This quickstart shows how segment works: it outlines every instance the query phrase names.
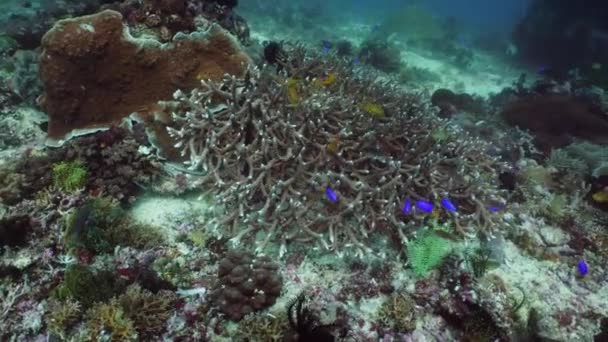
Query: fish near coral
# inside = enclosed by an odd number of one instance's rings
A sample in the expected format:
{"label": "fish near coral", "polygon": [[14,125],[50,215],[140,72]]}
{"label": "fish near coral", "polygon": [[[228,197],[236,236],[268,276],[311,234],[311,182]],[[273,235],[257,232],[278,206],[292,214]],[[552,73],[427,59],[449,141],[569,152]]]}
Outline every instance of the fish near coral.
{"label": "fish near coral", "polygon": [[434,206],[431,202],[423,200],[418,200],[416,203],[416,207],[422,211],[428,213],[432,213],[434,208]]}
{"label": "fish near coral", "polygon": [[457,208],[451,200],[447,198],[442,198],[441,201],[442,206],[448,211],[451,212],[456,212],[457,210]]}
{"label": "fish near coral", "polygon": [[577,269],[580,276],[584,276],[588,274],[588,267],[587,263],[583,260],[581,260],[577,265]]}
{"label": "fish near coral", "polygon": [[301,100],[301,85],[299,80],[294,78],[291,78],[287,79],[286,89],[286,93],[288,100],[290,104],[296,104],[300,102]]}
{"label": "fish near coral", "polygon": [[372,102],[366,101],[360,105],[360,109],[364,112],[371,115],[373,118],[377,119],[381,119],[385,118],[385,113],[384,108],[380,104]]}
{"label": "fish near coral", "polygon": [[336,135],[332,137],[326,146],[327,153],[328,152],[332,154],[336,154],[338,152],[340,143],[340,137],[337,135]]}
{"label": "fish near coral", "polygon": [[337,74],[334,72],[330,72],[324,76],[316,79],[312,82],[312,85],[316,88],[328,88],[335,84],[337,80]]}
{"label": "fish near coral", "polygon": [[329,187],[326,187],[325,191],[328,198],[331,202],[338,202],[339,198],[337,194]]}
{"label": "fish near coral", "polygon": [[603,189],[593,194],[592,197],[593,200],[598,203],[608,203],[608,189],[606,188]]}

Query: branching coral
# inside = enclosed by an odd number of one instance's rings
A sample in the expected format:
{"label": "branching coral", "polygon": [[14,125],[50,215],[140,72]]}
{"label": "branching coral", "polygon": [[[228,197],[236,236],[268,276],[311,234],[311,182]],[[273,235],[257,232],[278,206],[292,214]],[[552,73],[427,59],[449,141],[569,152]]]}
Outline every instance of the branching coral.
{"label": "branching coral", "polygon": [[50,333],[62,339],[66,339],[66,331],[80,319],[81,313],[81,305],[77,302],[69,299],[64,301],[51,301],[49,304],[49,312],[46,318],[46,324]]}
{"label": "branching coral", "polygon": [[123,310],[125,314],[134,324],[141,338],[151,338],[159,335],[164,330],[166,322],[170,315],[172,308],[172,304],[175,299],[170,291],[163,291],[156,294],[141,288],[139,285],[135,284],[129,286],[123,294],[116,299],[117,302]]}
{"label": "branching coral", "polygon": [[14,285],[0,286],[0,331],[5,329],[5,327],[9,320],[17,302],[26,292],[27,286],[22,284]]}
{"label": "branching coral", "polygon": [[131,341],[138,341],[138,336],[132,321],[126,317],[124,312],[120,306],[113,304],[98,303],[87,311],[87,325],[90,335],[91,340]]}
{"label": "branching coral", "polygon": [[289,333],[289,323],[286,316],[282,315],[277,317],[269,315],[264,315],[259,314],[255,315],[248,315],[239,325],[239,330],[238,335],[242,341],[261,341],[276,342],[285,341]]}
{"label": "branching coral", "polygon": [[403,333],[413,331],[416,327],[415,303],[411,297],[406,294],[399,293],[393,295],[385,302],[381,306],[378,314],[380,321],[384,327]]}
{"label": "branching coral", "polygon": [[[278,75],[267,69],[252,70],[243,78],[227,77],[221,82],[203,81],[201,87],[188,94],[177,92],[173,103],[164,105],[172,109],[174,122],[168,130],[183,155],[190,158],[189,165],[192,170],[203,170],[205,175],[201,182],[212,187],[218,201],[229,208],[226,217],[217,223],[237,240],[260,228],[268,233],[257,248],[262,248],[271,239],[317,241],[326,248],[340,252],[353,245],[358,251],[368,250],[367,238],[379,231],[388,231],[406,241],[409,223],[419,224],[425,217],[420,211],[405,216],[401,209],[404,198],[434,200],[439,196],[449,195],[458,204],[459,214],[443,216],[452,219],[458,233],[465,234],[473,226],[486,233],[492,229],[492,218],[486,208],[491,201],[499,200],[494,181],[494,160],[483,153],[483,143],[457,135],[450,127],[450,137],[438,144],[430,134],[439,125],[416,95],[404,93],[394,85],[374,82],[370,76],[356,73],[349,64],[312,55],[299,47],[290,49],[288,61],[279,61],[286,73]],[[362,110],[360,100],[382,105],[385,118],[376,118]],[[324,199],[324,192],[330,186],[340,200],[333,202]],[[319,86],[315,80],[334,75],[331,87]],[[290,100],[290,83],[296,82],[298,96]],[[485,174],[490,176],[483,185],[476,180]],[[248,227],[242,230],[238,223],[245,223]]]}

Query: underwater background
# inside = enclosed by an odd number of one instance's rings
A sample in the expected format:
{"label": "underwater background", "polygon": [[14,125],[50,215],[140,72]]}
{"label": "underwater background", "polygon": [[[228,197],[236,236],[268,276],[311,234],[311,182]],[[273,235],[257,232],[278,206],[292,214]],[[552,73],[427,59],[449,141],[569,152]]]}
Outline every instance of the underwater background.
{"label": "underwater background", "polygon": [[0,6],[0,341],[386,341],[608,341],[608,5],[604,1],[530,0],[293,1],[281,0],[4,0]]}

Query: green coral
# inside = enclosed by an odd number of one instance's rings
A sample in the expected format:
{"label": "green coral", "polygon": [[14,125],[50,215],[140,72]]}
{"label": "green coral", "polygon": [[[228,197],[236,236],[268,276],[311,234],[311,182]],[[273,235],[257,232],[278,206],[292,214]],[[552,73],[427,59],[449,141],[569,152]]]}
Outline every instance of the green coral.
{"label": "green coral", "polygon": [[163,237],[159,230],[150,226],[133,223],[127,216],[125,211],[114,200],[107,198],[96,198],[90,200],[66,217],[65,224],[64,242],[68,250],[83,249],[97,253],[109,253],[118,245],[140,248],[147,248],[159,245],[163,242]]}
{"label": "green coral", "polygon": [[64,301],[51,300],[49,303],[49,309],[45,321],[49,332],[53,335],[60,338],[62,340],[66,340],[67,334],[65,332],[77,323],[81,316],[81,307],[79,303],[73,300],[69,299]]}
{"label": "green coral", "polygon": [[378,314],[379,320],[385,328],[402,333],[410,332],[416,329],[415,303],[410,296],[406,294],[396,293],[391,296],[388,300],[383,303],[379,310]]}
{"label": "green coral", "polygon": [[172,304],[176,299],[171,291],[160,291],[156,294],[141,288],[137,283],[129,286],[123,294],[118,297],[115,301],[122,309],[126,317],[133,322],[134,326],[138,332],[140,338],[147,340],[160,335],[164,329],[166,321],[170,317],[172,309]]}
{"label": "green coral", "polygon": [[438,266],[446,255],[450,252],[451,248],[450,241],[441,237],[434,232],[430,231],[425,231],[416,239],[409,243],[407,250],[408,258],[411,267],[416,275],[420,277],[426,275],[428,271]]}
{"label": "green coral", "polygon": [[82,188],[86,185],[87,177],[87,171],[84,165],[79,161],[72,161],[68,162],[59,162],[52,167],[52,173],[53,183],[56,188],[66,191],[72,192]]}
{"label": "green coral", "polygon": [[90,202],[86,204],[65,216],[65,222],[64,243],[68,250],[71,251],[82,249],[97,253],[109,252],[112,250],[111,246],[105,238],[103,233],[93,221],[94,209]]}
{"label": "green coral", "polygon": [[94,341],[138,341],[138,335],[133,322],[127,318],[122,308],[115,303],[98,303],[87,311],[87,320],[86,324],[89,334],[89,340]]}
{"label": "green coral", "polygon": [[58,287],[53,290],[53,296],[58,299],[62,300],[73,299],[77,301],[85,307],[91,307],[93,303],[105,301],[112,297],[117,291],[118,284],[114,280],[113,274],[102,271],[95,273],[87,266],[75,264],[68,267],[65,272],[63,281]]}

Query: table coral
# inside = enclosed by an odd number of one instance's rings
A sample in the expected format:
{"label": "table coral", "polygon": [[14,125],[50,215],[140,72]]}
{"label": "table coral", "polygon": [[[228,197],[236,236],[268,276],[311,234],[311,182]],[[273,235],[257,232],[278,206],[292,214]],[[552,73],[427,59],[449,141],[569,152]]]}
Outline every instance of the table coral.
{"label": "table coral", "polygon": [[142,110],[159,100],[168,99],[176,89],[191,89],[197,85],[200,77],[218,80],[226,73],[240,76],[251,59],[241,50],[237,40],[217,24],[209,24],[207,31],[176,35],[171,43],[163,44],[152,39],[133,38],[124,24],[122,15],[116,11],[107,10],[93,15],[61,20],[43,37],[40,72],[45,91],[41,103],[49,117],[48,135],[50,143],[57,143],[57,139],[70,137],[75,130],[97,130],[119,122],[131,113]]}

